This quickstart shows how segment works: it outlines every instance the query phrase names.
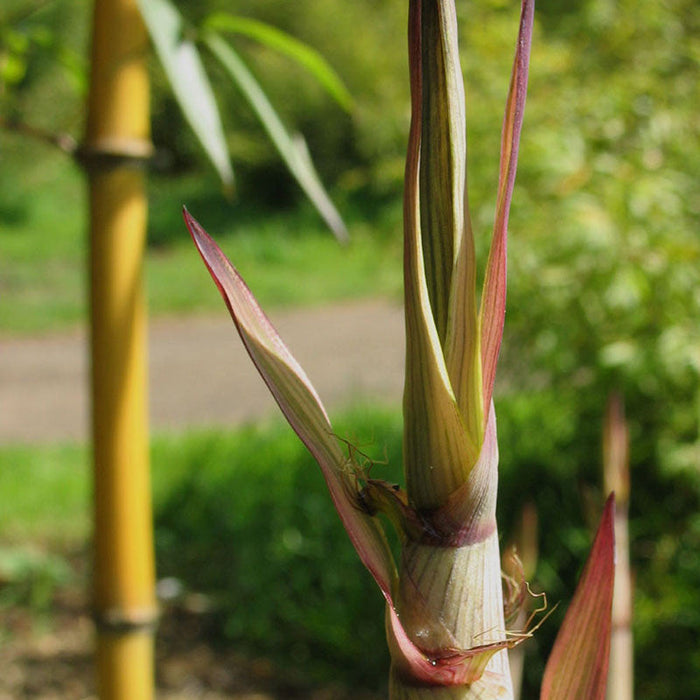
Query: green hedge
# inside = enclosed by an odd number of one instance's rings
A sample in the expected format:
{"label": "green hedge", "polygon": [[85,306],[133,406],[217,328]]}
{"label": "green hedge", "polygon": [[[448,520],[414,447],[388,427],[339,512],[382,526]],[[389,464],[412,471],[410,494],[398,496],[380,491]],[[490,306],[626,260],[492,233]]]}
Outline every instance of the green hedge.
{"label": "green hedge", "polygon": [[[228,434],[220,432],[157,441],[154,454],[157,482],[156,536],[160,575],[180,578],[188,590],[208,593],[213,601],[219,639],[249,654],[271,656],[284,671],[315,681],[340,681],[353,687],[384,689],[388,660],[384,638],[383,599],[369,575],[361,567],[333,509],[319,470],[290,430],[277,424]],[[500,397],[498,405],[501,464],[499,515],[503,543],[510,541],[512,525],[525,501],[532,500],[537,507],[540,525],[540,556],[533,587],[547,591],[550,604],[561,603],[558,610],[527,645],[526,697],[535,697],[544,663],[589,548],[601,507],[598,422],[586,436],[577,429],[578,411],[551,391]],[[649,463],[634,465],[631,519],[633,569],[635,573],[636,696],[655,700],[682,699],[698,696],[700,661],[694,640],[699,616],[694,605],[700,573],[699,538],[700,483],[688,472],[669,474]],[[397,410],[362,409],[341,416],[334,427],[382,462],[373,467],[377,476],[400,481],[401,420]]]}

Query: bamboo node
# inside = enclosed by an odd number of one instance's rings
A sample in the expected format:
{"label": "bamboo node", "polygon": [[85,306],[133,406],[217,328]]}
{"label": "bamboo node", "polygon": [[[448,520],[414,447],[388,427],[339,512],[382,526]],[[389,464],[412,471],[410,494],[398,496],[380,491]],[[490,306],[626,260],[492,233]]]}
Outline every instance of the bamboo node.
{"label": "bamboo node", "polygon": [[127,610],[116,608],[112,608],[101,611],[93,610],[92,617],[94,624],[99,631],[114,635],[126,635],[136,632],[153,632],[158,624],[160,615],[157,607],[150,606]]}
{"label": "bamboo node", "polygon": [[129,138],[118,137],[114,138],[102,138],[81,144],[75,151],[76,160],[89,172],[110,170],[121,167],[128,167],[143,168],[149,164],[155,153],[154,145],[148,140],[139,138]]}

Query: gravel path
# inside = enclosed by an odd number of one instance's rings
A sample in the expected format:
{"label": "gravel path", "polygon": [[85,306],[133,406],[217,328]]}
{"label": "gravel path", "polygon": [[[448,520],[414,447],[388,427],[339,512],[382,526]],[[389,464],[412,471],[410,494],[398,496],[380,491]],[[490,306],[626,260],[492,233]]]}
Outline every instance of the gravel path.
{"label": "gravel path", "polygon": [[[232,323],[223,308],[219,316],[152,320],[149,332],[150,412],[153,431],[198,427],[224,426],[253,420],[273,413],[277,409],[239,341]],[[273,323],[311,379],[328,408],[356,399],[400,400],[403,379],[404,349],[403,311],[398,304],[373,300],[319,308],[270,313]],[[77,332],[28,338],[0,338],[0,443],[31,443],[86,439],[88,422],[87,353],[85,332]]]}

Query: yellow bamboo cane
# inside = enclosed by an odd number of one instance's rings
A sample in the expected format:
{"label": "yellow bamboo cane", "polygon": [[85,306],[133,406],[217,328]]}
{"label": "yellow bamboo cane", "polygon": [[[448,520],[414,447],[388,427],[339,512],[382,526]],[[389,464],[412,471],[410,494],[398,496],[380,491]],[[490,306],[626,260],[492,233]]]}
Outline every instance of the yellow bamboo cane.
{"label": "yellow bamboo cane", "polygon": [[147,700],[153,697],[153,636],[156,617],[153,545],[148,449],[146,346],[146,316],[143,295],[142,270],[147,214],[144,170],[139,166],[151,151],[149,121],[149,88],[146,63],[147,37],[134,0],[95,0],[89,102],[85,143],[82,152],[89,176],[92,394],[95,507],[93,598],[97,631],[97,678],[99,697],[105,700]]}

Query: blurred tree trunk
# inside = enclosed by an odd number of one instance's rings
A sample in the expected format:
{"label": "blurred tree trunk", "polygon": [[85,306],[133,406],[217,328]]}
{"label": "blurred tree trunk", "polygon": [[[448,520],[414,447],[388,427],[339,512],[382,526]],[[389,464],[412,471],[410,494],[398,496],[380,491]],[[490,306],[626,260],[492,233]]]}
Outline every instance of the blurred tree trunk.
{"label": "blurred tree trunk", "polygon": [[82,152],[89,179],[92,420],[94,452],[94,604],[97,633],[97,680],[100,699],[145,700],[153,697],[153,636],[156,619],[153,542],[148,453],[146,322],[142,272],[147,216],[144,164],[151,151],[149,120],[149,89],[146,60],[149,44],[135,0],[95,0],[90,85],[86,137]]}

